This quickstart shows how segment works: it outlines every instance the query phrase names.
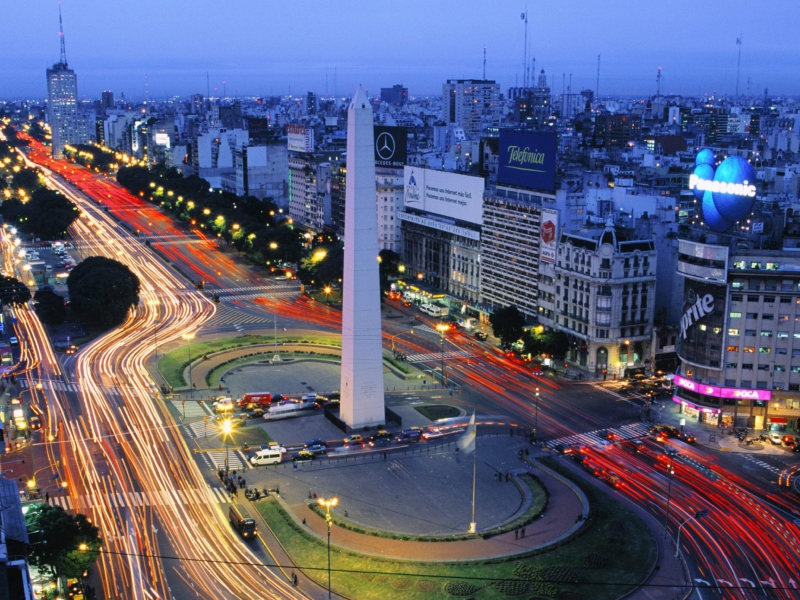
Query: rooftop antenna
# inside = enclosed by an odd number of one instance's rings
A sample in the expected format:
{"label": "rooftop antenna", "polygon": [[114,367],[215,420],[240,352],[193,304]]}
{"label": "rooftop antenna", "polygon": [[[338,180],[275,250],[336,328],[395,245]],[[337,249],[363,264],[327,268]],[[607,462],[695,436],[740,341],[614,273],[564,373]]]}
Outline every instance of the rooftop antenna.
{"label": "rooftop antenna", "polygon": [[210,106],[210,80],[209,73],[207,70],[207,92],[206,101],[208,106]]}
{"label": "rooftop antenna", "polygon": [[738,47],[737,70],[736,80],[735,97],[738,97],[739,93],[740,64],[741,60],[741,54],[742,40],[743,36],[741,32],[740,35],[736,40],[736,44]]}
{"label": "rooftop antenna", "polygon": [[483,79],[485,82],[486,78],[486,52],[487,48],[485,44],[483,47]]}
{"label": "rooftop antenna", "polygon": [[660,66],[658,67],[657,76],[657,91],[656,98],[659,98],[661,95],[661,91],[662,71],[662,67]]}
{"label": "rooftop antenna", "polygon": [[597,72],[596,87],[595,98],[599,103],[599,92],[600,70],[600,60],[601,56],[602,55],[598,54],[597,59]]}
{"label": "rooftop antenna", "polygon": [[527,59],[528,45],[527,41],[528,21],[528,14],[527,9],[521,14],[521,18],[524,22],[525,27],[524,32],[524,41],[523,64],[523,87],[527,88],[528,86],[527,67],[528,69]]}
{"label": "rooftop antenna", "polygon": [[61,9],[61,4],[60,0],[58,4],[59,12],[59,26],[60,48],[60,63],[64,65],[65,69],[67,66],[67,62],[65,48],[65,40],[63,30],[62,16]]}

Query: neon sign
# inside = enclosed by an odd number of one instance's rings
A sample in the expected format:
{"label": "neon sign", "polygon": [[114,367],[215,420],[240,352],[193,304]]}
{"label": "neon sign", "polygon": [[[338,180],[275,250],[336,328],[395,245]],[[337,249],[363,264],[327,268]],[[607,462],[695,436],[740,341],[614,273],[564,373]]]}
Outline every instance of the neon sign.
{"label": "neon sign", "polygon": [[755,201],[757,191],[754,184],[755,172],[748,161],[738,156],[732,156],[725,159],[715,169],[715,157],[712,151],[706,148],[697,153],[695,168],[689,179],[689,187],[698,201],[702,202],[702,211],[705,222],[712,231],[723,233],[732,227],[734,223],[743,219],[749,214]]}
{"label": "neon sign", "polygon": [[674,385],[703,395],[718,398],[726,398],[759,401],[771,401],[771,390],[749,389],[721,387],[709,385],[693,381],[675,374],[674,381]]}

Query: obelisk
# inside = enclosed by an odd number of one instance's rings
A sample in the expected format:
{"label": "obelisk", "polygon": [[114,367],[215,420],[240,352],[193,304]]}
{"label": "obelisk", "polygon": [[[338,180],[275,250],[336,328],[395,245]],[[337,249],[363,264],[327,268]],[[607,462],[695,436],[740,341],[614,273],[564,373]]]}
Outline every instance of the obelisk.
{"label": "obelisk", "polygon": [[340,390],[340,417],[351,430],[383,424],[385,419],[378,252],[378,219],[375,180],[373,111],[365,92],[360,85],[348,109],[346,175],[345,222],[342,322],[342,352]]}

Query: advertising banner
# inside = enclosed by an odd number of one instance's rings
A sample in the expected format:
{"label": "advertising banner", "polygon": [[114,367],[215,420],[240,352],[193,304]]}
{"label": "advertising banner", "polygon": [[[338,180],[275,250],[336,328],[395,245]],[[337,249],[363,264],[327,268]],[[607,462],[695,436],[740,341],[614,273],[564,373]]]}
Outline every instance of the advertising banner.
{"label": "advertising banner", "polygon": [[541,213],[540,238],[540,260],[544,262],[555,263],[556,256],[558,225],[558,211],[547,209],[543,209]]}
{"label": "advertising banner", "polygon": [[706,283],[684,278],[684,299],[679,329],[679,357],[693,364],[715,368],[721,368],[726,308],[726,286]]}
{"label": "advertising banner", "polygon": [[771,401],[771,390],[767,390],[720,387],[694,381],[675,374],[674,381],[675,386],[708,396],[717,397],[759,401]]}
{"label": "advertising banner", "polygon": [[497,179],[498,183],[539,190],[554,191],[555,187],[556,153],[557,138],[555,132],[532,132],[500,131],[499,143],[498,174]]}
{"label": "advertising banner", "polygon": [[481,225],[482,217],[484,178],[406,166],[404,172],[405,207],[411,208]]}
{"label": "advertising banner", "polygon": [[375,144],[375,167],[403,168],[407,160],[407,144],[408,132],[407,128],[403,127],[374,126]]}
{"label": "advertising banner", "polygon": [[314,143],[313,130],[307,130],[303,125],[295,124],[289,124],[287,127],[288,150],[296,152],[314,152]]}

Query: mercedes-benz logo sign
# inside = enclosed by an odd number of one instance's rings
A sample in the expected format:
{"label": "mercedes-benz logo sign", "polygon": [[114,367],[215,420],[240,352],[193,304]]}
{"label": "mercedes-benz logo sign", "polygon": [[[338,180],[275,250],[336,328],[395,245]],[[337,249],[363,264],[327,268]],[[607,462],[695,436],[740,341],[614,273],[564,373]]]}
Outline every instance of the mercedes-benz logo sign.
{"label": "mercedes-benz logo sign", "polygon": [[390,160],[393,156],[395,152],[396,144],[392,135],[387,132],[381,132],[376,141],[376,151],[381,160]]}

